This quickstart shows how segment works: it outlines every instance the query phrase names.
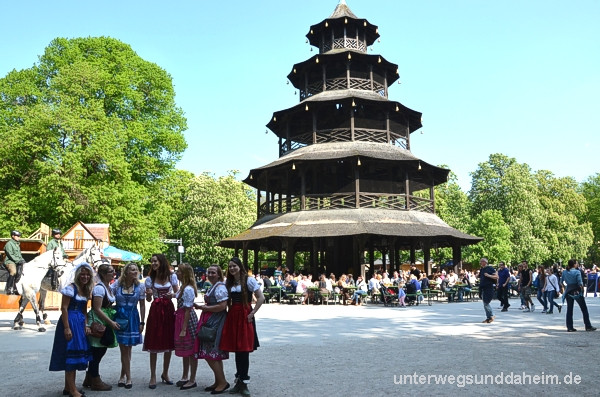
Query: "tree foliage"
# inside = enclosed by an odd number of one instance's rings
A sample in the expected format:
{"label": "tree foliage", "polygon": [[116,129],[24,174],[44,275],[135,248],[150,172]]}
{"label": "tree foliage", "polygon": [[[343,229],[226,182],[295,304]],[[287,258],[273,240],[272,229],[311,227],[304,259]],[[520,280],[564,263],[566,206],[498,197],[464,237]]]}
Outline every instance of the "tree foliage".
{"label": "tree foliage", "polygon": [[181,215],[181,220],[177,232],[186,242],[186,260],[191,263],[206,267],[211,264],[215,263],[223,265],[231,258],[233,250],[217,246],[221,240],[239,234],[252,225],[256,218],[256,203],[253,191],[245,184],[235,179],[235,173],[231,173],[227,176],[216,178],[211,173],[204,173],[195,177],[190,183]]}
{"label": "tree foliage", "polygon": [[582,185],[582,193],[586,201],[587,207],[587,212],[585,216],[585,220],[590,223],[593,235],[593,242],[590,247],[589,253],[591,261],[598,263],[600,260],[600,254],[599,250],[600,244],[600,173],[597,173],[589,177]]}
{"label": "tree foliage", "polygon": [[513,259],[512,254],[512,231],[504,220],[500,211],[496,210],[486,210],[476,215],[470,227],[469,233],[485,238],[479,244],[466,248],[464,257],[467,262],[476,263],[480,258],[485,257],[492,263],[497,263],[502,260],[503,261],[509,262]]}
{"label": "tree foliage", "polygon": [[110,223],[112,240],[116,245],[148,254],[162,246],[156,239],[165,232],[165,213],[155,213],[157,185],[170,174],[186,146],[183,134],[187,124],[182,111],[175,104],[171,77],[160,67],[139,57],[129,46],[115,39],[100,38],[54,39],[32,68],[19,71],[14,70],[0,80],[0,156],[3,160],[0,166],[0,191],[7,204],[0,214],[0,230],[19,228],[25,232],[34,231],[41,221],[54,227],[68,228],[78,220],[89,223],[102,222]]}
{"label": "tree foliage", "polygon": [[577,183],[571,178],[556,178],[548,171],[539,171],[533,174],[528,164],[520,164],[514,159],[501,154],[492,154],[487,162],[479,164],[478,168],[472,175],[472,187],[469,196],[473,204],[471,215],[475,219],[486,210],[498,211],[511,232],[511,257],[515,260],[526,259],[532,263],[549,263],[574,257],[582,258],[591,243],[591,227],[585,220],[586,207],[584,198],[577,191]]}

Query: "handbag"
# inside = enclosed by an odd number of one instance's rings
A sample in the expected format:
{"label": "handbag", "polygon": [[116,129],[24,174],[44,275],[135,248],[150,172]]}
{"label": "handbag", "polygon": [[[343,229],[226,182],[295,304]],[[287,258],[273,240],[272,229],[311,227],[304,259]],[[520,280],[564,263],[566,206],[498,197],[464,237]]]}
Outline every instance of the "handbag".
{"label": "handbag", "polygon": [[95,321],[91,323],[90,327],[91,331],[90,336],[93,337],[98,338],[102,338],[106,330],[106,326],[96,321]]}
{"label": "handbag", "polygon": [[198,338],[203,342],[214,342],[216,338],[217,331],[217,327],[212,327],[205,325],[203,325],[200,329],[199,333],[198,334]]}
{"label": "handbag", "polygon": [[124,332],[128,331],[129,327],[129,320],[131,312],[131,310],[127,310],[123,307],[118,307],[115,314],[114,320],[119,326],[119,332]]}
{"label": "handbag", "polygon": [[115,344],[115,335],[114,331],[110,328],[105,326],[105,330],[99,342],[103,345],[109,347]]}
{"label": "handbag", "polygon": [[129,326],[129,320],[126,318],[121,317],[117,317],[116,316],[115,321],[119,326],[119,332],[124,332],[128,330]]}

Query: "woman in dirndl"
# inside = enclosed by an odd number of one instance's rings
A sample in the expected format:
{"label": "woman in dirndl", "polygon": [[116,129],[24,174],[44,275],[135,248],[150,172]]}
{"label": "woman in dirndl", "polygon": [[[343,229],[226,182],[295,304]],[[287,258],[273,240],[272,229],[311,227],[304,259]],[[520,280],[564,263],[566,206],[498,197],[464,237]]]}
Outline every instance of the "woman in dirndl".
{"label": "woman in dirndl", "polygon": [[[194,301],[197,295],[197,289],[195,281],[194,271],[190,265],[186,263],[182,263],[178,268],[176,274],[181,283],[180,289],[176,296],[177,302],[177,310],[175,314],[175,329],[174,336],[175,356],[182,357],[183,365],[183,374],[181,380],[176,383],[181,390],[185,390],[197,387],[195,378],[197,367],[197,359],[194,355],[194,346],[198,321],[194,308]],[[188,379],[188,372],[190,375]]]}
{"label": "woman in dirndl", "polygon": [[92,351],[93,359],[90,363],[83,384],[84,387],[89,387],[95,391],[110,391],[112,386],[102,381],[99,372],[100,362],[106,353],[108,348],[112,348],[118,345],[114,334],[114,330],[118,329],[119,325],[113,320],[116,312],[114,308],[115,297],[110,288],[110,282],[113,280],[115,271],[109,262],[101,264],[98,268],[97,277],[97,282],[92,293],[92,309],[88,315],[88,324],[90,327],[93,322],[98,322],[105,326],[106,330],[102,339],[96,337],[88,336],[88,340]]}
{"label": "woman in dirndl", "polygon": [[[223,329],[220,345],[222,351],[235,352],[236,368],[236,383],[229,393],[239,393],[246,396],[251,395],[248,389],[249,379],[249,353],[257,349],[259,345],[255,324],[255,314],[264,302],[264,297],[254,277],[248,277],[246,268],[239,258],[234,257],[229,261],[226,284],[229,296],[228,304],[229,308]],[[257,298],[254,309],[251,305],[253,295]]]}
{"label": "woman in dirndl", "polygon": [[145,286],[141,284],[138,277],[140,271],[136,263],[128,263],[123,270],[118,281],[112,284],[112,288],[116,301],[116,312],[115,319],[119,324],[119,329],[115,333],[120,350],[121,366],[121,371],[118,386],[128,389],[132,389],[131,374],[131,361],[132,347],[142,343],[142,334],[145,324],[144,320],[145,316]]}
{"label": "woman in dirndl", "polygon": [[151,258],[151,268],[145,282],[146,300],[152,303],[149,311],[143,350],[150,352],[150,364],[151,376],[149,384],[149,389],[156,389],[156,366],[158,353],[164,353],[163,362],[163,370],[161,374],[161,382],[167,385],[173,385],[168,374],[171,356],[174,346],[175,309],[172,300],[173,296],[179,289],[177,276],[171,270],[164,254],[154,254]]}
{"label": "woman in dirndl", "polygon": [[229,352],[219,349],[223,328],[227,314],[228,293],[224,281],[223,271],[219,265],[212,265],[206,270],[207,278],[212,285],[204,296],[205,304],[196,307],[202,311],[198,326],[199,330],[204,324],[209,325],[217,330],[214,342],[202,341],[196,338],[196,357],[199,359],[205,359],[214,374],[214,383],[203,390],[209,391],[213,394],[219,394],[228,389],[230,385],[226,380],[223,367],[223,360],[229,359]]}
{"label": "woman in dirndl", "polygon": [[78,397],[84,395],[82,391],[76,389],[76,370],[82,371],[87,369],[88,363],[92,358],[86,335],[90,334],[90,328],[86,326],[87,308],[87,303],[92,294],[94,272],[91,266],[84,262],[77,266],[72,273],[72,280],[60,291],[62,295],[61,314],[56,327],[49,369],[51,371],[65,371],[63,395]]}

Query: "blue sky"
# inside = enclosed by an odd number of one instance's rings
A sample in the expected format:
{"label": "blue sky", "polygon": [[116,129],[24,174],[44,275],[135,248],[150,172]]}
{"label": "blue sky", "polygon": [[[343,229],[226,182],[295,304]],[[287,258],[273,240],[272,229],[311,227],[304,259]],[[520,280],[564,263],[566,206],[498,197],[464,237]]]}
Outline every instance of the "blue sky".
{"label": "blue sky", "polygon": [[[496,1],[470,0],[346,0],[350,8],[359,17],[379,26],[380,40],[369,53],[382,55],[389,61],[398,64],[401,83],[391,86],[388,97],[424,114],[422,132],[412,134],[412,152],[430,164],[445,164],[457,174],[464,191],[470,187],[470,174],[492,153],[503,153],[531,166],[533,170],[548,169],[558,176],[571,176],[580,182],[599,171],[597,161],[600,144],[600,0],[514,0]],[[177,103],[186,113],[189,128],[185,133],[189,147],[177,167],[197,173],[209,171],[219,176],[238,169],[242,178],[251,170],[278,158],[277,138],[265,128],[273,112],[293,106],[299,100],[285,78],[294,65],[314,55],[304,38],[310,26],[330,16],[339,0],[190,1],[119,1],[89,2],[77,1],[42,2],[26,1],[3,1],[3,21],[0,25],[0,77],[14,69],[30,68],[54,37],[110,36],[129,44],[141,57],[162,67],[173,77]]]}

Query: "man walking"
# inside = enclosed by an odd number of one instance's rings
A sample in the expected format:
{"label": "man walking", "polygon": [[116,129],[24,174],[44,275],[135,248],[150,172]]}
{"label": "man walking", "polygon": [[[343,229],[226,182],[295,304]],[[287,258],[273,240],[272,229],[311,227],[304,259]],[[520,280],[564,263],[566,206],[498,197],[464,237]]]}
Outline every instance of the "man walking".
{"label": "man walking", "polygon": [[22,269],[25,262],[21,254],[20,245],[20,241],[21,233],[14,229],[11,233],[11,238],[5,245],[4,249],[6,257],[4,264],[9,273],[6,284],[5,291],[6,295],[18,295],[16,285],[20,280],[22,273]]}
{"label": "man walking", "polygon": [[522,301],[525,306],[524,312],[532,312],[536,309],[531,298],[531,287],[533,276],[531,271],[528,266],[528,262],[524,260],[522,263],[522,269],[520,273],[519,282],[519,288],[522,300]]}
{"label": "man walking", "polygon": [[494,268],[489,265],[487,258],[482,258],[480,261],[480,290],[484,308],[486,314],[486,318],[482,323],[489,323],[493,322],[495,317],[490,303],[491,303],[493,297],[495,281],[498,280],[498,275]]}
{"label": "man walking", "polygon": [[561,283],[566,284],[564,295],[567,302],[566,324],[568,332],[573,332],[577,330],[573,327],[573,312],[574,302],[576,301],[580,307],[581,310],[586,331],[594,331],[597,329],[592,326],[589,318],[589,314],[583,293],[583,281],[579,270],[577,261],[571,258],[568,262],[568,266],[567,270],[564,270],[561,279]]}

